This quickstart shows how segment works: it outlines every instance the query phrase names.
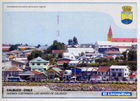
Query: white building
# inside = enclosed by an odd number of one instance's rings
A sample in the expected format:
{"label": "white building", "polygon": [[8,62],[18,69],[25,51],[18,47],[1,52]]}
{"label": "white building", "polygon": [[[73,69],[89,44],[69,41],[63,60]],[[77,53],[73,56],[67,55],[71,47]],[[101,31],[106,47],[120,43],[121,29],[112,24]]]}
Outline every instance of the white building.
{"label": "white building", "polygon": [[110,77],[111,80],[116,80],[117,79],[121,81],[121,80],[125,81],[123,80],[129,80],[129,67],[125,65],[124,66],[120,65],[112,65],[110,68],[110,75],[111,79]]}
{"label": "white building", "polygon": [[65,70],[63,73],[63,78],[66,80],[71,80],[72,71],[70,70]]}
{"label": "white building", "polygon": [[63,58],[71,59],[72,60],[76,60],[76,56],[72,53],[67,52],[63,52]]}
{"label": "white building", "polygon": [[94,52],[94,49],[92,48],[67,48],[66,52],[72,53],[76,53],[81,54],[83,51],[83,53],[90,52]]}
{"label": "white building", "polygon": [[95,51],[103,52],[108,50],[106,49],[108,48],[115,47],[119,48],[119,50],[121,53],[127,50],[127,49],[131,49],[133,45],[137,45],[137,43],[129,42],[117,42],[103,41],[97,41],[95,44]]}
{"label": "white building", "polygon": [[69,66],[74,66],[78,65],[79,61],[70,61],[69,64]]}

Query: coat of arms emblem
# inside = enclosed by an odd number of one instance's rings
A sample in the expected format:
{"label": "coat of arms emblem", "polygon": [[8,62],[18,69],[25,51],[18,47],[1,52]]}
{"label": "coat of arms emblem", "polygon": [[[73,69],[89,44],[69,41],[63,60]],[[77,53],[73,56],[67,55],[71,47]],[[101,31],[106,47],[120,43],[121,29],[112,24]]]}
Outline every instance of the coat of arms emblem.
{"label": "coat of arms emblem", "polygon": [[128,24],[132,23],[133,16],[132,15],[133,13],[131,11],[132,7],[130,6],[124,6],[122,7],[123,11],[121,13],[121,22],[124,24]]}

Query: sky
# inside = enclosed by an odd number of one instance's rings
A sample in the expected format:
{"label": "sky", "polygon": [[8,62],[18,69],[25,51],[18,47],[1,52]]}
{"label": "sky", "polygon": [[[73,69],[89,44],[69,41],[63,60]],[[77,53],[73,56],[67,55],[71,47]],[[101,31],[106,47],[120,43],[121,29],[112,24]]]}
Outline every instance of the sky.
{"label": "sky", "polygon": [[[113,4],[109,3],[105,4],[101,3],[97,4],[95,3],[89,4],[68,4],[70,3],[64,4],[65,3],[57,4],[45,4],[47,8],[44,10],[45,9],[38,10],[40,9],[15,9],[13,10],[5,8],[5,3],[3,4],[2,27],[2,43],[7,44],[21,44],[36,45],[40,44],[43,45],[47,44],[48,46],[52,45],[54,40],[58,40],[57,31],[58,30],[57,17],[59,14],[59,24],[60,38],[60,42],[67,44],[69,39],[73,39],[74,35],[78,40],[78,44],[95,44],[96,41],[107,41],[107,36],[109,29],[110,25],[111,26],[114,39],[115,38],[136,38],[137,36],[136,5],[137,4],[125,4],[121,3]],[[128,5],[132,6],[133,16],[133,21],[131,24],[127,25],[121,23],[121,15],[122,9],[121,7],[127,5]],[[10,3],[7,4],[10,5]]]}

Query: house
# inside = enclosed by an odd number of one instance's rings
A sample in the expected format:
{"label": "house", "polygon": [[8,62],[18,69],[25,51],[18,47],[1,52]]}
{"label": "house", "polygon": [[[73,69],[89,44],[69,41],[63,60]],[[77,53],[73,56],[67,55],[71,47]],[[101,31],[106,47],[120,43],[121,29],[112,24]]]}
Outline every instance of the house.
{"label": "house", "polygon": [[72,60],[70,59],[64,58],[60,58],[58,59],[57,60],[57,66],[59,67],[63,67],[63,64],[66,63],[70,64],[68,63]]}
{"label": "house", "polygon": [[80,48],[92,48],[92,44],[80,44]]}
{"label": "house", "polygon": [[35,71],[26,71],[23,73],[18,75],[23,79],[21,80],[32,81],[37,81],[41,82],[46,80],[47,74],[37,71],[33,70]]}
{"label": "house", "polygon": [[63,73],[63,78],[66,80],[71,80],[72,71],[70,70],[65,70]]}
{"label": "house", "polygon": [[71,69],[72,73],[72,77],[70,78],[75,78],[73,79],[77,80],[81,81],[83,79],[82,72],[81,68],[78,68],[76,67]]}
{"label": "house", "polygon": [[105,51],[103,55],[104,57],[110,55],[114,55],[121,56],[122,54],[118,51]]}
{"label": "house", "polygon": [[10,67],[8,66],[9,67],[4,67],[2,70],[2,79],[4,80],[8,80],[6,79],[10,76],[19,76],[19,74],[20,74],[24,71],[15,66]]}
{"label": "house", "polygon": [[49,69],[44,72],[48,75],[49,80],[50,79],[55,79],[57,76],[58,78],[62,70],[59,68],[49,68]]}
{"label": "house", "polygon": [[20,57],[22,53],[22,51],[20,50],[11,50],[13,51],[9,51],[9,53],[14,53],[16,57]]}
{"label": "house", "polygon": [[91,79],[89,80],[94,80],[97,81],[95,80],[100,81],[105,80],[109,80],[110,68],[110,66],[100,66],[97,70],[97,75],[95,72],[92,76],[91,74]]}
{"label": "house", "polygon": [[28,53],[24,53],[24,54],[27,59],[28,55],[29,55],[33,52],[26,52]]}
{"label": "house", "polygon": [[81,62],[79,63],[88,63],[86,64],[91,63],[95,63],[95,59],[98,58],[102,58],[103,56],[103,54],[101,53],[95,52],[93,53],[89,52],[91,53],[86,53],[82,56],[77,59]]}
{"label": "house", "polygon": [[115,59],[117,57],[122,57],[122,55],[118,55],[112,54],[114,55],[108,55],[103,58],[111,59],[109,58],[114,58]]}
{"label": "house", "polygon": [[12,66],[16,66],[21,69],[25,69],[26,64],[28,63],[28,59],[26,58],[15,58],[12,60],[11,61]]}
{"label": "house", "polygon": [[2,52],[9,52],[9,48],[12,46],[6,44],[2,44]]}
{"label": "house", "polygon": [[44,52],[45,49],[46,51],[48,47],[44,45],[41,45],[40,47],[35,50],[38,50]]}
{"label": "house", "polygon": [[121,81],[124,80],[122,81],[129,80],[129,67],[126,65],[112,65],[110,68],[110,80],[117,80]]}
{"label": "house", "polygon": [[79,61],[70,61],[69,64],[69,66],[75,66],[79,64]]}
{"label": "house", "polygon": [[4,52],[2,52],[2,62],[6,62],[9,61],[9,56]]}
{"label": "house", "polygon": [[23,50],[27,49],[31,49],[35,50],[37,49],[33,46],[22,45],[17,47],[19,48],[17,49]]}
{"label": "house", "polygon": [[115,47],[119,48],[119,50],[121,53],[127,50],[127,49],[131,49],[133,45],[137,45],[137,43],[129,42],[111,42],[112,46]]}
{"label": "house", "polygon": [[131,49],[132,47],[132,45],[137,45],[137,43],[127,42],[117,42],[103,41],[97,41],[95,44],[95,51],[98,51],[99,53],[103,53],[109,49],[111,49],[113,47],[118,48],[121,53],[127,50],[127,49]]}
{"label": "house", "polygon": [[26,64],[20,61],[11,60],[12,66],[16,66],[21,69],[23,69],[21,70],[25,69]]}
{"label": "house", "polygon": [[33,70],[44,71],[48,69],[49,67],[49,61],[47,61],[41,58],[42,57],[38,57],[29,61],[29,65],[32,71]]}
{"label": "house", "polygon": [[129,76],[129,81],[133,81],[137,80],[137,70],[135,71],[130,73]]}
{"label": "house", "polygon": [[81,54],[83,51],[83,53],[90,52],[94,52],[94,49],[92,48],[68,48],[67,47],[66,52],[72,53],[76,53]]}
{"label": "house", "polygon": [[94,63],[94,58],[92,57],[82,56],[79,58],[78,59],[79,62],[80,60],[79,64],[84,63],[88,63],[86,64],[90,63]]}
{"label": "house", "polygon": [[56,55],[57,57],[59,53],[62,52],[66,52],[66,50],[52,50],[52,53]]}
{"label": "house", "polygon": [[110,41],[97,41],[94,46],[95,46],[95,51],[101,53],[105,53],[103,52],[107,51],[107,49],[112,47],[112,45]]}
{"label": "house", "polygon": [[77,53],[73,54],[75,53],[64,52],[62,57],[65,58],[73,60],[76,60],[79,55],[80,54],[75,54]]}
{"label": "house", "polygon": [[81,67],[83,79],[86,80],[90,80],[91,76],[92,75],[97,73],[97,69],[99,68],[96,67],[83,67],[82,69]]}

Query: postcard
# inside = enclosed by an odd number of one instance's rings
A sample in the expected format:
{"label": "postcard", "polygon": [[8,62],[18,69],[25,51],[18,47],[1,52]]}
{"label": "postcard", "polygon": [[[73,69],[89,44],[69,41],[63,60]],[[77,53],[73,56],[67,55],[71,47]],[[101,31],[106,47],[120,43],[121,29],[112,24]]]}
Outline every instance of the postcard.
{"label": "postcard", "polygon": [[138,23],[138,6],[137,2],[3,2],[2,5],[2,99],[77,99],[90,99],[99,100],[110,99],[137,100],[138,96],[137,82],[138,78],[137,73],[137,51],[138,41],[137,37]]}

